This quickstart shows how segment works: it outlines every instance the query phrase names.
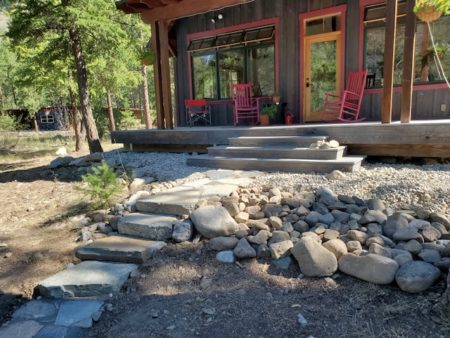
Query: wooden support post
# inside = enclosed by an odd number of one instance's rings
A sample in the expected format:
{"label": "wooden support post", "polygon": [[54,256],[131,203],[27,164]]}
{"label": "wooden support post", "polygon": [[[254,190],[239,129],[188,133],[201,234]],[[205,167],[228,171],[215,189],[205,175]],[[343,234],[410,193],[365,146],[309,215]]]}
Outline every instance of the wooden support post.
{"label": "wooden support post", "polygon": [[161,81],[161,59],[158,23],[153,21],[151,24],[151,45],[155,54],[155,61],[153,65],[154,76],[155,96],[157,116],[157,129],[164,129],[164,124],[163,103]]}
{"label": "wooden support post", "polygon": [[168,27],[168,23],[159,21],[159,38],[160,42],[161,62],[161,83],[163,103],[163,109],[165,121],[165,127],[168,129],[173,129],[172,102],[171,103],[170,66],[169,59],[170,55],[169,50]]}
{"label": "wooden support post", "polygon": [[395,47],[395,43],[397,20],[398,0],[387,1],[386,10],[385,44],[384,63],[384,89],[382,107],[381,123],[392,123],[392,109],[393,93],[394,71]]}
{"label": "wooden support post", "polygon": [[406,8],[407,16],[406,14],[405,37],[404,41],[403,66],[402,91],[401,114],[401,123],[408,123],[411,121],[412,109],[413,84],[414,80],[415,50],[416,26],[416,17],[413,11],[415,4],[415,0],[407,0]]}

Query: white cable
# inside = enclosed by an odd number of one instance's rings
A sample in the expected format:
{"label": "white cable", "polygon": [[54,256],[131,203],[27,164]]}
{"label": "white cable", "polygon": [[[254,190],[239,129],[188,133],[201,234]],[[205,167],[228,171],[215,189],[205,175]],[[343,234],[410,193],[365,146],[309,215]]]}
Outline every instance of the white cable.
{"label": "white cable", "polygon": [[437,52],[437,49],[435,44],[434,37],[432,33],[431,27],[429,22],[427,22],[428,29],[430,34],[431,40],[433,46],[435,58],[437,60],[438,66],[438,71],[439,75],[443,74],[442,75],[446,83],[448,88],[450,89],[450,84],[448,80],[445,72],[442,65],[441,61]]}

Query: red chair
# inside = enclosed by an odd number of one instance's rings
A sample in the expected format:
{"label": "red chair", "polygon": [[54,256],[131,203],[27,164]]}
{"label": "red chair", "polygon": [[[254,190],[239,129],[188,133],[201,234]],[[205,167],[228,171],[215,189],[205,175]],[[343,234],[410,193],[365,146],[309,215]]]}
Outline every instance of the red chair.
{"label": "red chair", "polygon": [[368,70],[363,71],[349,73],[347,87],[344,91],[341,97],[335,94],[330,93],[326,93],[325,101],[321,115],[321,120],[328,122],[338,121],[345,122],[359,122],[366,119],[359,117]]}
{"label": "red chair", "polygon": [[233,112],[234,126],[237,126],[240,120],[245,119],[249,119],[254,120],[254,124],[259,124],[260,120],[259,114],[260,108],[259,100],[254,98],[253,97],[253,89],[251,84],[232,84],[233,106],[234,104]]}
{"label": "red chair", "polygon": [[200,122],[204,125],[211,125],[211,116],[210,107],[205,99],[186,99],[185,102],[186,113],[188,125],[191,127]]}

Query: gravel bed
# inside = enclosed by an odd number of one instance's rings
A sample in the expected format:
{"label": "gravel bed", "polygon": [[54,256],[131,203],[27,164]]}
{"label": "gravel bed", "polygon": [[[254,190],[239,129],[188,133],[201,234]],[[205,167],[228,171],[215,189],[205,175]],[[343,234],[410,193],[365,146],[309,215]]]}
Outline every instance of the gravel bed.
{"label": "gravel bed", "polygon": [[181,153],[144,152],[112,151],[104,154],[106,160],[112,159],[119,163],[120,161],[128,167],[138,168],[142,168],[147,176],[155,177],[159,181],[174,181],[181,180],[185,182],[197,180],[205,177],[204,173],[209,169],[207,168],[191,167],[186,165],[187,154]]}
{"label": "gravel bed", "polygon": [[269,173],[257,178],[254,182],[255,187],[273,186],[289,190],[297,190],[310,191],[325,186],[330,188],[338,194],[354,195],[364,199],[375,198],[381,198],[392,207],[398,209],[404,209],[422,207],[430,211],[441,212],[449,212],[450,198],[449,190],[450,186],[450,164],[422,165],[403,164],[399,165],[378,163],[376,164],[365,164],[359,171],[351,173],[345,173],[346,177],[341,180],[328,180],[325,175],[313,174]]}
{"label": "gravel bed", "polygon": [[[284,190],[313,191],[320,187],[327,186],[338,194],[353,195],[366,199],[373,198],[381,198],[392,207],[398,209],[405,209],[422,207],[430,211],[448,213],[450,204],[450,164],[417,165],[407,164],[365,163],[359,171],[351,173],[345,173],[346,177],[340,180],[327,180],[326,175],[320,174],[266,173],[255,179],[253,186],[261,188],[267,186],[277,187]],[[119,162],[119,158],[129,167],[140,168],[150,176],[154,177],[160,181],[175,181],[180,184],[205,178],[208,168],[191,167],[186,165],[187,154],[173,153],[142,153],[113,151],[104,155],[107,159],[114,158]]]}

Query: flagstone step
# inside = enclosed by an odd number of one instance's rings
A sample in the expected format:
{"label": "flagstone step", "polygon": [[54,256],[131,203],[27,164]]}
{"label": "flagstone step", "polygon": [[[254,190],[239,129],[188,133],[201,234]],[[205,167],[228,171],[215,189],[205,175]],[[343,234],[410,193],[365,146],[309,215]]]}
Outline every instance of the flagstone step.
{"label": "flagstone step", "polygon": [[137,265],[133,264],[116,263],[93,261],[84,261],[84,262],[57,273],[40,282],[35,289],[35,293],[44,297],[60,299],[64,298],[85,297],[94,297],[107,295],[111,293],[119,291],[128,278],[131,272],[137,269]]}
{"label": "flagstone step", "polygon": [[[179,220],[175,217],[158,214],[151,214],[133,213],[120,218],[118,222],[118,232],[122,235],[126,235],[150,240],[157,241],[165,241],[172,238],[173,225]],[[141,209],[137,206],[138,210]]]}
{"label": "flagstone step", "polygon": [[151,241],[120,236],[112,236],[100,239],[88,245],[77,248],[75,253],[78,258],[82,260],[89,260],[108,261],[141,264],[153,257],[155,253],[164,247],[166,243],[162,241]]}
{"label": "flagstone step", "polygon": [[319,141],[323,141],[328,138],[325,136],[267,136],[263,137],[243,137],[229,138],[229,145],[233,147],[253,147],[276,146],[283,145],[287,146],[300,147],[309,147],[313,143]]}
{"label": "flagstone step", "polygon": [[179,215],[177,216],[187,215],[194,210],[197,203],[201,200],[210,198],[213,196],[228,196],[241,185],[248,185],[250,179],[246,177],[236,178],[226,178],[202,184],[198,184],[194,181],[190,186],[189,184],[166,191],[141,200],[137,200],[136,209],[140,212],[158,214]]}
{"label": "flagstone step", "polygon": [[315,160],[293,159],[254,158],[215,157],[203,155],[192,156],[187,159],[187,164],[192,166],[241,170],[258,170],[270,172],[285,172],[308,173],[316,172],[317,173],[328,173],[334,170],[338,170],[351,172],[359,169],[364,157],[343,157],[337,160]]}
{"label": "flagstone step", "polygon": [[304,159],[335,160],[341,158],[344,154],[346,147],[342,146],[337,148],[327,149],[319,149],[301,148],[285,146],[252,147],[215,146],[215,147],[208,148],[208,155],[215,157],[256,158]]}

